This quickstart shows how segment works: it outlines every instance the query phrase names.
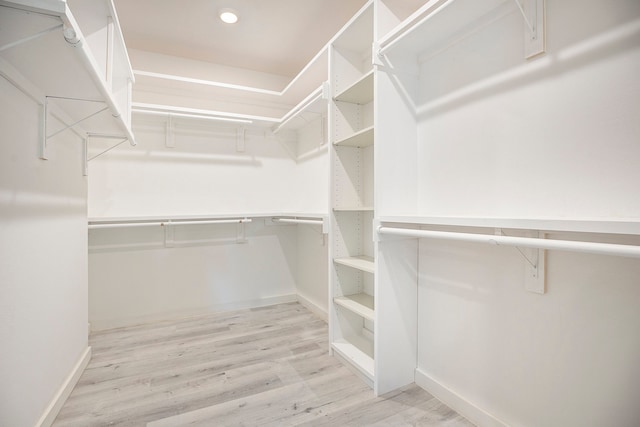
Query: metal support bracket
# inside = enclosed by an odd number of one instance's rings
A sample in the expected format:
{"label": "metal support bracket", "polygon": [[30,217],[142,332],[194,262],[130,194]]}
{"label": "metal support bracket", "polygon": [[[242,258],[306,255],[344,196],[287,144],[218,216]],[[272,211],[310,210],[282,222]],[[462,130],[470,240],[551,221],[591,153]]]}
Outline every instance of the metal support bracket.
{"label": "metal support bracket", "polygon": [[170,220],[166,222],[162,224],[162,225],[164,229],[164,246],[167,248],[171,248],[175,246],[175,230],[172,224],[171,220]]}
{"label": "metal support bracket", "polygon": [[[120,135],[116,135],[93,133],[87,133],[87,136],[83,139],[84,149],[83,148],[84,156],[84,160],[83,175],[88,177],[88,163],[98,157],[106,153],[123,144],[128,141],[127,137]],[[89,158],[88,155],[88,142],[91,137],[101,138],[106,139],[123,139],[117,143],[109,148]]]}
{"label": "metal support bracket", "polygon": [[43,36],[52,32],[63,28],[63,24],[58,24],[27,37],[20,39],[4,45],[0,47],[0,52],[7,50]]}
{"label": "metal support bracket", "polygon": [[243,243],[247,243],[248,241],[246,235],[245,221],[246,222],[250,222],[246,217],[245,219],[238,222],[236,232],[236,242],[240,244]]}
{"label": "metal support bracket", "polygon": [[[109,109],[105,102],[97,100],[65,97],[51,96],[45,96],[42,111],[42,124],[40,142],[39,158],[44,160],[48,159],[47,147],[49,139],[65,131],[70,129],[74,132],[74,127],[91,118]],[[62,128],[57,130],[50,134],[48,134],[49,106],[49,99],[58,99],[75,101],[97,103],[105,104],[106,106],[86,116],[81,118],[70,124],[65,124]]]}
{"label": "metal support bracket", "polygon": [[[521,248],[515,245],[515,247],[525,260],[525,289],[528,291],[540,294],[545,294],[545,286],[546,250],[535,248]],[[536,231],[531,231],[527,237],[545,239],[545,233]],[[495,228],[495,234],[497,235],[508,236],[499,228]]]}
{"label": "metal support bracket", "polygon": [[524,36],[525,58],[529,59],[545,52],[545,33],[544,0],[514,0],[523,17],[526,27]]}
{"label": "metal support bracket", "polygon": [[[535,264],[525,263],[525,289],[528,291],[540,294],[544,294],[546,291],[546,250],[542,249],[530,248],[527,251],[535,261]],[[545,239],[545,233],[539,232],[533,232],[531,237]]]}
{"label": "metal support bracket", "polygon": [[376,41],[372,43],[372,65],[382,66],[384,65],[380,54],[380,47],[379,43]]}

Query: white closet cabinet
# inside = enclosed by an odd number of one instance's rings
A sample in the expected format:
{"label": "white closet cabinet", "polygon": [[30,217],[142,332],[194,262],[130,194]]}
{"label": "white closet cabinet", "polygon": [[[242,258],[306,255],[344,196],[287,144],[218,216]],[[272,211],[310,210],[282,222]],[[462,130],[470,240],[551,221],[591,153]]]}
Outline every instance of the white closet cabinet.
{"label": "white closet cabinet", "polygon": [[336,37],[330,47],[330,82],[332,93],[329,112],[331,198],[330,269],[329,311],[331,348],[334,353],[346,361],[370,386],[374,385],[374,332],[375,304],[374,286],[375,260],[372,231],[374,210],[373,187],[373,168],[374,136],[373,113],[373,88],[374,72],[371,59],[371,49],[373,38],[374,6],[370,1]]}

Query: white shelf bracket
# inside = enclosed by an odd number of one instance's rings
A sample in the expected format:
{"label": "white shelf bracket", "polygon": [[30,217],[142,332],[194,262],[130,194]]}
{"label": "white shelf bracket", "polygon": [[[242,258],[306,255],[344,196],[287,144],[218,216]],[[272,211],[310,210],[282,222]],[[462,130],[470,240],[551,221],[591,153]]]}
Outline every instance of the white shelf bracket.
{"label": "white shelf bracket", "polygon": [[119,139],[124,138],[114,145],[107,149],[87,159],[87,163],[104,154],[114,149],[119,146],[128,141],[127,137],[120,135],[114,135],[94,133],[87,133],[87,139],[94,137],[106,139]]}
{"label": "white shelf bracket", "polygon": [[245,150],[246,129],[243,127],[237,129],[236,142],[236,151],[239,152],[244,152]]}
{"label": "white shelf bracket", "polygon": [[0,47],[0,52],[7,50],[25,43],[36,39],[52,32],[63,28],[63,24],[58,24],[27,37],[20,39],[4,45]]}
{"label": "white shelf bracket", "polygon": [[166,147],[171,148],[175,148],[175,141],[174,124],[172,116],[172,114],[168,114],[167,119],[165,130],[165,143]]}
{"label": "white shelf bracket", "polygon": [[[528,291],[540,294],[545,294],[545,266],[546,252],[544,249],[534,248],[523,248],[516,246],[515,247],[525,260],[525,289]],[[533,231],[526,237],[545,239],[545,233],[541,232]],[[496,228],[495,233],[498,236],[507,236],[500,228]]]}
{"label": "white shelf bracket", "polygon": [[544,0],[514,0],[523,17],[526,27],[524,37],[525,59],[529,59],[545,52],[545,33],[544,4]]}
{"label": "white shelf bracket", "polygon": [[236,242],[239,244],[243,243],[247,243],[246,232],[245,222],[250,222],[247,218],[243,218],[245,219],[239,221],[237,225],[237,231]]}
{"label": "white shelf bracket", "polygon": [[40,129],[40,141],[39,158],[43,160],[48,160],[47,153],[47,134],[46,136],[47,128],[48,104],[48,98],[45,97],[44,102],[40,111],[41,116]]}
{"label": "white shelf bracket", "polygon": [[88,136],[86,136],[83,140],[83,176],[88,176]]}
{"label": "white shelf bracket", "polygon": [[372,43],[372,65],[383,66],[381,50],[380,44],[376,41]]}
{"label": "white shelf bracket", "polygon": [[[526,251],[529,252],[535,263],[531,264],[530,262],[525,263],[525,289],[530,292],[541,294],[546,293],[546,250],[542,249],[531,248]],[[545,233],[539,232],[534,232],[532,237],[543,239],[545,238]]]}
{"label": "white shelf bracket", "polygon": [[164,229],[164,244],[165,248],[171,248],[175,246],[175,230],[171,221],[170,219],[169,221],[162,223],[162,225]]}

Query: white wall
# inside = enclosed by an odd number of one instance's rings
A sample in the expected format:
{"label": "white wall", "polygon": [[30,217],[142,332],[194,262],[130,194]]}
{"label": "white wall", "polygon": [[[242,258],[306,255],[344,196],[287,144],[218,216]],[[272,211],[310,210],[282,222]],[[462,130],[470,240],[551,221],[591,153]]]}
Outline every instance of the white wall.
{"label": "white wall", "polygon": [[418,209],[421,214],[433,216],[599,217],[640,217],[640,197],[628,197],[636,192],[640,174],[637,159],[640,155],[640,122],[638,118],[640,82],[640,3],[633,0],[609,2],[566,0],[549,0],[546,5],[547,52],[539,58],[525,61],[523,51],[523,19],[514,5],[510,14],[439,54],[425,59],[421,66],[418,142]]}
{"label": "white wall", "polygon": [[36,104],[4,79],[0,78],[0,218],[0,352],[0,426],[31,426],[36,424],[87,348],[87,251],[86,220],[87,216],[86,181],[82,176],[81,143],[79,139],[66,133],[51,140],[49,161],[38,160],[39,113]]}
{"label": "white wall", "polygon": [[[461,216],[640,218],[640,143],[640,2],[619,0],[615,2],[547,0],[547,54],[537,59],[525,62],[522,51],[522,19],[517,11],[422,63],[421,95],[426,99],[419,110],[419,214]],[[516,249],[421,240],[419,250],[418,379],[426,377],[447,388],[454,395],[512,426],[636,426],[640,418],[640,333],[640,262],[630,259],[549,251],[547,261],[547,294],[537,295],[524,291],[524,261]],[[594,236],[599,240],[640,245],[639,237]],[[579,235],[553,234],[549,237],[576,239]]]}
{"label": "white wall", "polygon": [[[248,243],[236,244],[236,225],[217,225],[176,228],[175,248],[165,248],[162,228],[91,230],[90,237],[89,275],[90,279],[89,314],[92,329],[96,330],[161,319],[221,310],[261,305],[294,299],[298,288],[301,296],[326,312],[326,249],[322,243],[320,227],[269,225],[262,219],[255,219],[247,228]],[[121,146],[92,161],[89,170],[89,217],[118,217],[229,214],[244,215],[277,213],[321,214],[326,211],[327,191],[326,144],[322,144],[319,118],[300,132],[300,144],[296,132],[286,131],[273,135],[265,128],[247,127],[244,151],[236,151],[236,124],[175,120],[175,148],[165,147],[164,119],[135,116],[133,121],[138,147]]]}
{"label": "white wall", "polygon": [[175,248],[164,248],[164,232],[162,228],[112,229],[92,230],[90,234],[89,279],[89,314],[92,330],[97,330],[218,311],[251,307],[295,300],[297,249],[296,227],[265,226],[264,220],[257,219],[246,228],[247,243],[236,243],[236,225],[181,226],[175,229]]}

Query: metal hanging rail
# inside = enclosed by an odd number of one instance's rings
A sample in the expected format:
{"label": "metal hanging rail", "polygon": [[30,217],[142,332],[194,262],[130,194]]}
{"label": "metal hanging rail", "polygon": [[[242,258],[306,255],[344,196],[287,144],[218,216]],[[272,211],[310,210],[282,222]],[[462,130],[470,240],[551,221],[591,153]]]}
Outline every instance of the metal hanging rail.
{"label": "metal hanging rail", "polygon": [[636,258],[640,258],[640,246],[591,242],[546,239],[498,235],[476,234],[472,233],[425,230],[412,229],[384,226],[378,226],[377,231],[379,235],[390,235],[421,238],[462,241],[533,248],[598,254]]}
{"label": "metal hanging rail", "polygon": [[321,219],[307,219],[287,218],[273,218],[273,221],[277,222],[286,223],[297,224],[318,225],[322,226],[325,222]]}
{"label": "metal hanging rail", "polygon": [[155,221],[120,222],[108,223],[89,223],[88,228],[93,229],[124,228],[135,227],[163,226],[176,225],[196,225],[219,224],[238,224],[251,223],[253,219],[247,218],[241,218],[237,219],[221,219],[199,220],[177,220]]}

